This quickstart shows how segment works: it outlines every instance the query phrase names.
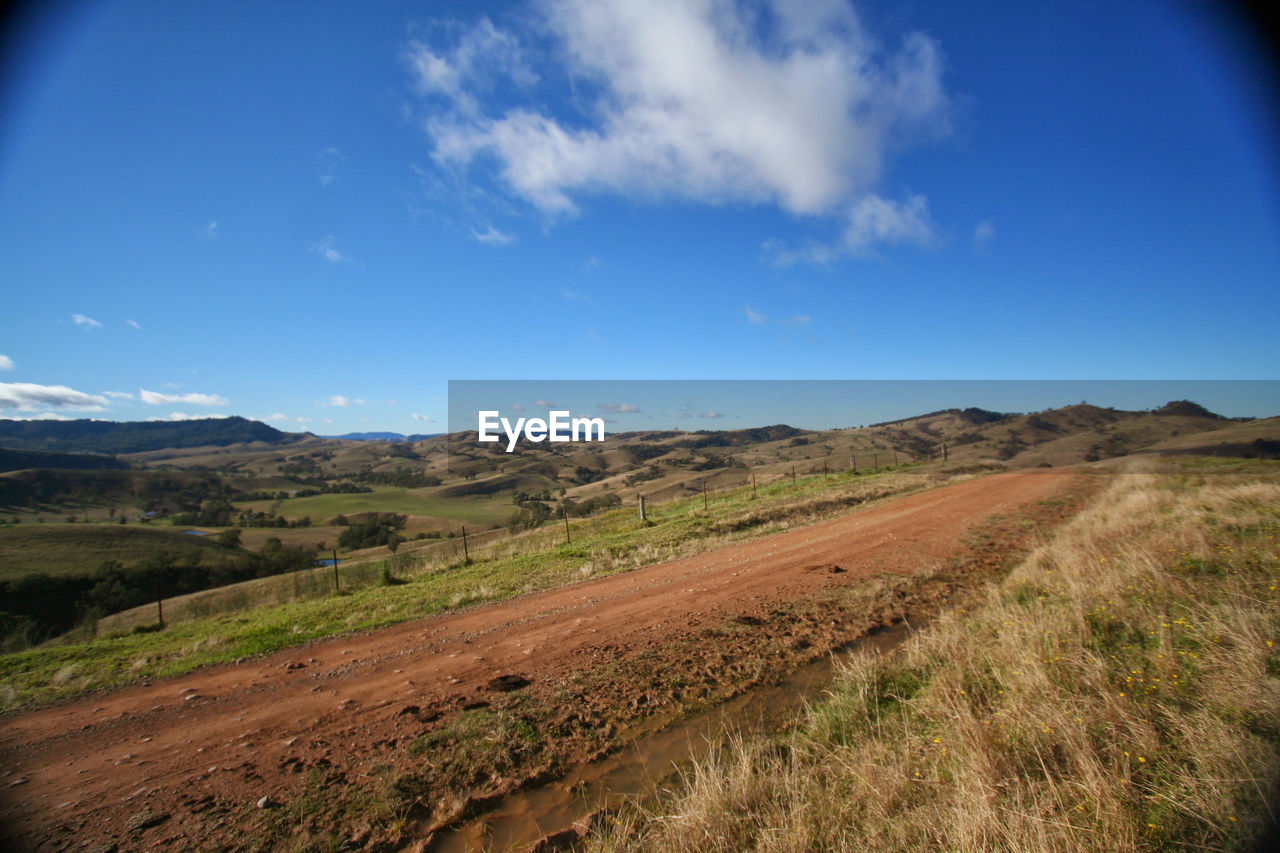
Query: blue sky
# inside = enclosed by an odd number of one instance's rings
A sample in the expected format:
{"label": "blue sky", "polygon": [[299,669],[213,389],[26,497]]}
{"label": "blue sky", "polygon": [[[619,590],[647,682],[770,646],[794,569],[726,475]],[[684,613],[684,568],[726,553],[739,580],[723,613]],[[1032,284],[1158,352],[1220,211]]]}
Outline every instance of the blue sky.
{"label": "blue sky", "polygon": [[69,3],[6,36],[0,151],[0,416],[133,419],[239,414],[292,430],[433,432],[444,428],[448,379],[1036,379],[1274,379],[1280,358],[1280,150],[1269,71],[1241,23],[1203,3],[700,3],[548,1],[529,3]]}

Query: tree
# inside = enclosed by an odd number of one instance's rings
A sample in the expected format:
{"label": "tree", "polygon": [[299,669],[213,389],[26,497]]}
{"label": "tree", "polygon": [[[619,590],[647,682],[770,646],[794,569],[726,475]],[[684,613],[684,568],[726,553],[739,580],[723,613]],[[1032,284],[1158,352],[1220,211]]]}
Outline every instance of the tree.
{"label": "tree", "polygon": [[232,528],[222,531],[217,538],[217,542],[224,547],[233,548],[237,548],[241,547],[241,530],[237,528]]}

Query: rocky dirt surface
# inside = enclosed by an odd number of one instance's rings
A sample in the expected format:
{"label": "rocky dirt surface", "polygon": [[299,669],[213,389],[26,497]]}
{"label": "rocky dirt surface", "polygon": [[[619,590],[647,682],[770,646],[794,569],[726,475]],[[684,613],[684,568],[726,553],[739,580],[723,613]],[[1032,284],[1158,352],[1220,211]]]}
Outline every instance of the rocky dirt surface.
{"label": "rocky dirt surface", "polygon": [[1033,532],[1033,521],[1051,523],[1066,515],[1081,478],[1069,471],[1044,468],[969,480],[867,507],[841,517],[711,552],[358,635],[318,642],[262,658],[133,686],[20,715],[0,722],[0,821],[9,849],[250,849],[283,846],[384,849],[429,845],[432,830],[483,808],[485,801],[615,747],[635,731],[743,690],[914,609],[935,608],[967,580],[995,568]]}

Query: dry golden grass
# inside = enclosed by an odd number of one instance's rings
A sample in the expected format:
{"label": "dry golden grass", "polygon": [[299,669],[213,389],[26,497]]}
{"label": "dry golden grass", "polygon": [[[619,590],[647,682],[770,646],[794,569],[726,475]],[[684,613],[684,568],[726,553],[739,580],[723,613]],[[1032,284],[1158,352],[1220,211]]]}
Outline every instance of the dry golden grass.
{"label": "dry golden grass", "polygon": [[630,806],[605,823],[590,842],[599,851],[744,851],[1013,850],[1018,851],[1247,850],[1270,824],[1280,771],[1280,470],[1272,465],[1228,474],[1194,463],[1181,475],[1122,473],[1096,501],[969,607],[943,616],[891,657],[861,656],[843,671],[827,700],[810,710],[794,734],[774,739],[734,739],[689,770],[676,788],[651,807]]}

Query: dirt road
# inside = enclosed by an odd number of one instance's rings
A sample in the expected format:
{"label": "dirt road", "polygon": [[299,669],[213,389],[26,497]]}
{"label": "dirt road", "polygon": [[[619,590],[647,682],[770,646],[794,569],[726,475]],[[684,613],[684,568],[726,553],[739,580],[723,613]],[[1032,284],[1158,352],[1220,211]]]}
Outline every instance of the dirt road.
{"label": "dirt road", "polygon": [[1071,473],[1049,469],[1004,474],[958,483],[872,506],[836,519],[708,553],[355,636],[321,642],[235,665],[227,665],[28,713],[0,723],[0,821],[21,849],[79,848],[88,840],[118,842],[123,849],[170,845],[179,850],[209,836],[214,804],[287,803],[298,789],[302,767],[340,767],[350,778],[369,778],[422,728],[417,709],[458,705],[522,682],[551,683],[708,625],[757,614],[833,585],[853,585],[879,573],[913,573],[958,551],[966,532],[993,513],[1006,513],[1057,493],[1071,480]]}

